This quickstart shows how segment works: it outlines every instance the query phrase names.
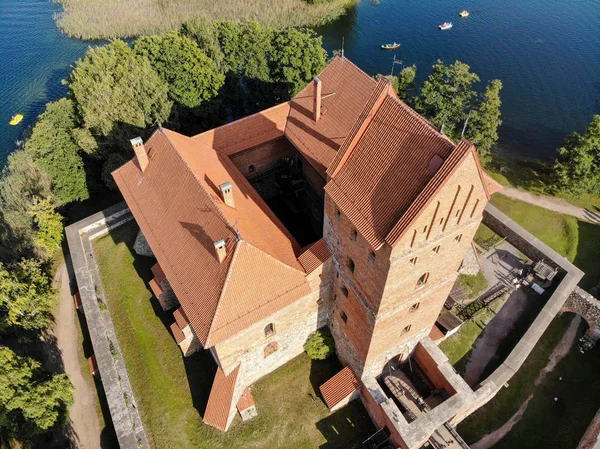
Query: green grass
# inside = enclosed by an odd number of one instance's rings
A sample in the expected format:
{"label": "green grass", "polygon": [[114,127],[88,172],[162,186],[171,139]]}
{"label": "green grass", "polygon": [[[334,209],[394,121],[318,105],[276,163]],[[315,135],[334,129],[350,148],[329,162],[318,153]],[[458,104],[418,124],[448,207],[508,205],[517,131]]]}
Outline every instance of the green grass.
{"label": "green grass", "polygon": [[[535,394],[522,418],[502,440],[494,446],[494,449],[510,449],[515,448],[530,449],[545,448],[552,449],[575,448],[597,410],[598,406],[597,399],[600,395],[600,380],[597,374],[600,369],[600,346],[582,356],[575,346],[546,378],[542,385],[535,387],[533,382],[547,362],[550,354],[566,330],[570,317],[555,318],[522,367],[509,383],[509,388],[501,390],[495,398],[460,424],[458,428],[459,432],[469,444],[473,444],[486,434],[495,430],[505,423],[518,409],[531,393]],[[554,397],[559,398],[556,403]]]}
{"label": "green grass", "polygon": [[319,396],[317,387],[342,368],[335,358],[320,362],[311,361],[306,355],[301,355],[257,383],[252,389],[259,415],[245,423],[237,416],[228,433],[224,433],[203,424],[201,419],[213,379],[215,366],[210,354],[206,351],[184,358],[165,325],[173,320],[160,309],[147,286],[153,259],[133,256],[131,248],[137,232],[136,224],[130,223],[112,231],[110,235],[98,240],[93,244],[111,314],[139,409],[152,447],[157,448],[277,448],[355,448],[376,430],[359,400],[340,410],[330,414]]}
{"label": "green grass", "polygon": [[132,2],[117,0],[57,0],[62,4],[64,11],[56,17],[58,25],[64,33],[71,37],[86,39],[108,39],[120,37],[129,37],[159,33],[179,28],[182,23],[203,16],[217,20],[229,20],[237,22],[256,20],[269,27],[280,28],[322,25],[343,15],[348,7],[355,4],[355,0],[333,0],[313,5],[308,4],[306,0],[231,0],[227,1],[205,0],[200,2],[196,0],[139,0]]}
{"label": "green grass", "polygon": [[480,225],[474,237],[474,242],[486,251],[497,245],[498,243],[502,241],[502,237],[500,236],[483,224]]}
{"label": "green grass", "polygon": [[555,213],[543,208],[497,194],[492,197],[492,203],[531,233],[585,272],[585,276],[580,284],[581,288],[589,289],[596,286],[600,283],[600,266],[597,262],[600,251],[600,226],[581,221],[571,216]]}
{"label": "green grass", "polygon": [[457,281],[458,285],[468,297],[472,299],[478,297],[481,293],[487,289],[488,285],[487,279],[486,279],[484,274],[480,271],[475,275],[459,274]]}

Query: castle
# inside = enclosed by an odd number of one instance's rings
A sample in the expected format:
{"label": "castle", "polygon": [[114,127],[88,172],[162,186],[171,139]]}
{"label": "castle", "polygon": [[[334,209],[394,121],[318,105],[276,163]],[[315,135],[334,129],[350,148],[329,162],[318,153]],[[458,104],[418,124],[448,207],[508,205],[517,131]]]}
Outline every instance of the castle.
{"label": "castle", "polygon": [[[412,354],[419,342],[428,336],[457,277],[460,266],[482,218],[483,209],[498,186],[481,169],[475,147],[464,138],[457,145],[399,99],[387,79],[375,81],[344,57],[335,57],[316,79],[288,102],[190,138],[161,127],[146,141],[132,140],[136,157],[112,174],[140,228],[139,245],[146,243],[157,260],[151,287],[164,309],[173,311],[172,334],[186,356],[198,350],[210,350],[218,367],[203,421],[226,431],[238,409],[245,419],[256,413],[248,386],[301,353],[308,336],[317,329],[328,325],[335,340],[337,354],[345,369],[328,388],[328,396],[346,397],[340,391],[378,375],[390,360],[402,361]],[[374,421],[379,413],[375,400],[360,394]],[[326,399],[332,409],[341,402]]]}

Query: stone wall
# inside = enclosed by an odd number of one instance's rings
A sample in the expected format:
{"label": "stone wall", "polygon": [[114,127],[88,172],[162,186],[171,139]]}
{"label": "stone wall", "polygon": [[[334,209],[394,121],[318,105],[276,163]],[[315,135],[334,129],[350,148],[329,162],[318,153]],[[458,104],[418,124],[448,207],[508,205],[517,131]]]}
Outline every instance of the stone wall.
{"label": "stone wall", "polygon": [[587,322],[589,326],[588,334],[596,339],[600,339],[600,300],[578,287],[576,287],[569,295],[560,312],[573,312],[583,317]]}

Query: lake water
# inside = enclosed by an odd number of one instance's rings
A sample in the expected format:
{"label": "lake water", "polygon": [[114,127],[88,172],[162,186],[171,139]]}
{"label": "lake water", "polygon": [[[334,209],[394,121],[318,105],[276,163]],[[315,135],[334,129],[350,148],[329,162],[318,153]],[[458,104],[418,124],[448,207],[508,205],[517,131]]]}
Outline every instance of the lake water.
{"label": "lake water", "polygon": [[[484,82],[497,77],[504,83],[500,149],[503,155],[549,159],[567,134],[575,130],[582,131],[594,113],[600,113],[600,0],[383,0],[379,3],[361,0],[359,4],[340,20],[318,30],[328,51],[341,48],[342,36],[345,40],[345,55],[370,74],[389,73],[394,53],[406,65],[417,64],[419,83],[429,74],[431,66],[438,58],[449,63],[458,59],[469,64]],[[70,65],[85,53],[88,44],[63,37],[56,28],[52,15],[60,10],[58,6],[46,0],[0,0],[0,165],[14,147],[14,143],[42,110],[45,103],[60,98],[67,91],[60,81],[67,76]],[[9,127],[7,121],[17,112],[26,115],[21,127]],[[396,41],[403,45],[395,53],[379,50],[381,44]],[[454,27],[447,31],[439,31],[436,26],[445,21],[453,21]],[[472,13],[463,20],[457,15],[464,8]]]}

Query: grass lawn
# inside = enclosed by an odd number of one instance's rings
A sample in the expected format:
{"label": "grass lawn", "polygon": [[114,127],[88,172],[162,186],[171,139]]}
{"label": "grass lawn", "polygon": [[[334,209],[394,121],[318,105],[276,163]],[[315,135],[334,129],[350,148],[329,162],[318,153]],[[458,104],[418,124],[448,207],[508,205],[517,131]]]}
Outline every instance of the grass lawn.
{"label": "grass lawn", "polygon": [[476,298],[487,289],[488,283],[486,278],[482,271],[480,271],[475,275],[459,274],[457,281],[458,285],[463,291],[470,299]]}
{"label": "grass lawn", "polygon": [[497,234],[485,225],[481,223],[474,237],[475,243],[485,250],[489,250],[503,240],[502,237]]}
{"label": "grass lawn", "polygon": [[542,241],[569,260],[586,273],[580,285],[585,290],[600,284],[600,265],[597,261],[600,250],[600,226],[581,221],[574,217],[556,213],[547,210],[518,200],[514,200],[499,194],[495,194],[490,202]]}
{"label": "grass lawn", "polygon": [[132,256],[132,247],[137,231],[136,223],[129,223],[118,228],[93,244],[111,314],[137,402],[151,446],[155,448],[284,448],[294,449],[315,448],[328,449],[356,447],[376,430],[359,400],[337,412],[331,414],[318,396],[318,386],[342,368],[336,359],[320,362],[311,361],[305,354],[300,356],[260,381],[252,388],[259,415],[245,423],[237,416],[228,433],[224,433],[203,424],[202,418],[216,367],[207,350],[185,359],[165,325],[173,321],[171,314],[162,312],[147,285],[154,259]]}
{"label": "grass lawn", "polygon": [[[502,440],[493,449],[510,449],[514,448],[531,449],[545,448],[552,449],[575,448],[598,408],[597,398],[600,397],[600,380],[597,375],[600,368],[600,346],[585,354],[580,354],[575,346],[568,354],[546,378],[542,385],[535,387],[533,382],[547,362],[550,354],[566,330],[573,315],[565,316],[553,321],[522,367],[509,383],[509,387],[501,390],[495,398],[460,424],[458,430],[468,444],[472,444],[488,433],[500,427],[514,414],[531,393],[535,394],[522,418]],[[556,403],[554,397],[559,398]]]}

